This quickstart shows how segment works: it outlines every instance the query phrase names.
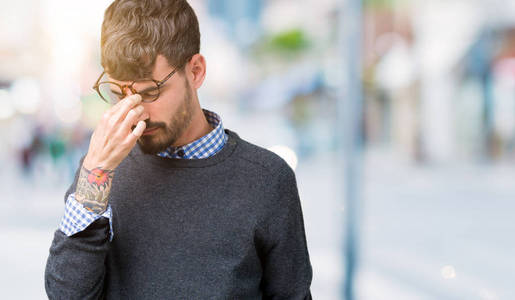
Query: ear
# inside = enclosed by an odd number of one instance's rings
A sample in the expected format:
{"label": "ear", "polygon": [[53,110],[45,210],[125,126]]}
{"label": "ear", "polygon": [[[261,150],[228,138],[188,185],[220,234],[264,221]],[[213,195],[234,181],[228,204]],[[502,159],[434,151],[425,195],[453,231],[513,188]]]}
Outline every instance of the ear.
{"label": "ear", "polygon": [[204,80],[206,73],[206,62],[204,57],[200,54],[195,54],[191,59],[189,63],[188,64],[188,77],[190,77],[190,80],[192,87],[196,89],[200,88]]}

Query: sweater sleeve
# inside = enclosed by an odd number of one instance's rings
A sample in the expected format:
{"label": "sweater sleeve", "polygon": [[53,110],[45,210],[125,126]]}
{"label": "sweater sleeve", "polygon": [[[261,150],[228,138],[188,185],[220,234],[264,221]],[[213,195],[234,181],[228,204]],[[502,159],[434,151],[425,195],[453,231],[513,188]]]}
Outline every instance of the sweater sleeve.
{"label": "sweater sleeve", "polygon": [[310,287],[312,278],[312,267],[309,258],[302,211],[294,171],[289,167],[285,167],[276,181],[274,189],[271,193],[274,205],[263,226],[262,264],[263,268],[262,287],[264,299],[311,299]]}
{"label": "sweater sleeve", "polygon": [[[71,236],[67,236],[62,230],[58,229],[55,231],[53,240],[50,248],[45,271],[45,289],[49,299],[99,299],[102,297],[105,273],[105,262],[110,245],[109,240],[109,234],[110,230],[108,218],[101,216],[83,230]],[[75,189],[80,170],[80,166],[75,175],[75,180],[66,193],[65,202]],[[82,159],[80,165],[82,165]]]}

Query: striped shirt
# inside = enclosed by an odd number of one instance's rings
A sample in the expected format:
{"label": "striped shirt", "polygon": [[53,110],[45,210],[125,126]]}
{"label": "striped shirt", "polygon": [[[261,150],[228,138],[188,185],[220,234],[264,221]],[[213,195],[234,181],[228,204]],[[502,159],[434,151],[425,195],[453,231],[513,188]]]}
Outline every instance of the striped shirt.
{"label": "striped shirt", "polygon": [[[171,146],[156,155],[163,157],[182,159],[200,159],[207,158],[216,154],[222,149],[227,141],[228,136],[224,129],[220,116],[213,112],[205,109],[202,109],[205,116],[208,122],[213,128],[209,133],[190,143],[182,146],[176,147]],[[60,222],[59,229],[68,236],[75,234],[84,230],[93,222],[103,216],[109,219],[110,229],[110,240],[112,240],[114,233],[112,227],[112,212],[110,204],[102,215],[96,214],[85,209],[81,204],[77,202],[73,193],[68,196],[66,202],[64,215]]]}

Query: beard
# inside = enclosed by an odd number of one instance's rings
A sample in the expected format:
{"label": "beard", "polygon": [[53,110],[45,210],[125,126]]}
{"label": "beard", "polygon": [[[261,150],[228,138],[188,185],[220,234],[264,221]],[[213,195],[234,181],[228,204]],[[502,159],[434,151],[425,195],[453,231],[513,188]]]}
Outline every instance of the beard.
{"label": "beard", "polygon": [[185,96],[181,104],[178,108],[176,113],[171,116],[169,124],[168,126],[165,122],[152,122],[148,120],[145,120],[146,124],[146,128],[153,128],[158,127],[159,129],[153,134],[145,136],[144,135],[139,138],[137,142],[140,148],[144,154],[156,154],[165,150],[179,139],[190,125],[193,115],[194,106],[193,105],[193,99],[189,83],[185,78]]}

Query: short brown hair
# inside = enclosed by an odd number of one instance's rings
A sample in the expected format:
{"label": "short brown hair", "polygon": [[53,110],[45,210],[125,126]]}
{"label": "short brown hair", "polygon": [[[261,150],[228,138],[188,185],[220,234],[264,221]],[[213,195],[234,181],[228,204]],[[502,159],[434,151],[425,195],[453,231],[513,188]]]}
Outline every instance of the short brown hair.
{"label": "short brown hair", "polygon": [[157,55],[160,54],[167,58],[169,65],[175,68],[182,69],[192,56],[200,52],[200,36],[198,20],[193,10],[186,0],[116,0],[109,6],[105,12],[101,33],[101,63],[107,73],[118,80],[127,80],[140,79],[144,77],[150,77]]}

